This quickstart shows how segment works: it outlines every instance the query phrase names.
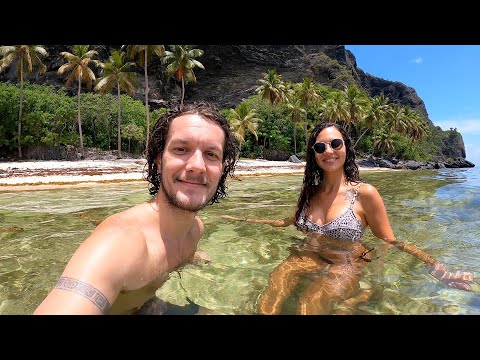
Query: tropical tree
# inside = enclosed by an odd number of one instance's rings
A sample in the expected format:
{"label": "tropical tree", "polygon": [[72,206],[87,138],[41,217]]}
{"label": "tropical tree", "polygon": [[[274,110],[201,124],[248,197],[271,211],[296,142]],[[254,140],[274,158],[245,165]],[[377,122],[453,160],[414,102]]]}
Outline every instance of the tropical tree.
{"label": "tropical tree", "polygon": [[380,128],[385,126],[386,118],[390,116],[391,107],[388,104],[388,98],[382,93],[379,95],[377,95],[370,100],[366,108],[366,114],[362,122],[365,129],[360,135],[354,144],[354,148],[355,148],[367,131],[376,128]]}
{"label": "tropical tree", "polygon": [[24,79],[26,75],[33,72],[34,65],[38,67],[39,74],[45,73],[46,67],[39,58],[48,56],[47,52],[41,45],[12,45],[10,46],[0,46],[0,56],[4,56],[0,61],[0,73],[11,65],[15,66],[16,76],[20,83],[20,98],[18,124],[18,154],[19,158],[22,158],[21,140],[22,122],[23,99],[24,93]]}
{"label": "tropical tree", "polygon": [[345,94],[340,91],[333,91],[327,95],[326,101],[323,101],[320,105],[321,112],[324,119],[328,119],[334,122],[341,121],[349,116],[346,100],[345,102]]}
{"label": "tropical tree", "polygon": [[241,146],[244,141],[245,135],[247,131],[254,135],[254,136],[258,142],[258,137],[257,132],[259,124],[262,119],[258,118],[255,109],[249,109],[246,103],[244,101],[234,109],[230,109],[230,112],[228,116],[228,120],[231,127],[234,135],[239,142],[239,154],[241,150]]}
{"label": "tropical tree", "polygon": [[80,104],[81,86],[84,82],[89,90],[90,90],[96,79],[95,75],[90,66],[92,65],[101,66],[101,62],[92,58],[99,53],[94,50],[89,50],[89,45],[73,45],[72,49],[72,53],[68,52],[63,52],[59,53],[68,61],[58,69],[58,73],[61,75],[65,73],[69,74],[66,81],[66,86],[70,87],[75,79],[78,85],[77,96],[77,118],[80,142],[80,150],[82,158],[84,158],[84,152],[83,137]]}
{"label": "tropical tree", "polygon": [[136,125],[136,124],[131,123],[126,125],[122,125],[122,137],[128,140],[128,151],[131,152],[131,140],[140,142],[144,140],[143,133],[143,128]]}
{"label": "tropical tree", "polygon": [[145,96],[146,118],[146,144],[148,147],[150,126],[149,106],[148,97],[149,93],[148,78],[148,63],[154,53],[161,58],[165,55],[165,49],[164,45],[124,45],[123,47],[125,48],[128,56],[133,60],[137,57],[138,62],[137,62],[140,66],[144,68],[145,86]]}
{"label": "tropical tree", "polygon": [[344,88],[344,98],[346,105],[348,116],[344,120],[347,131],[349,134],[352,126],[356,127],[355,126],[362,122],[367,114],[369,103],[369,98],[364,91],[360,90],[356,85],[351,85]]}
{"label": "tropical tree", "polygon": [[308,143],[308,118],[307,120],[308,113],[308,109],[309,105],[317,103],[320,98],[310,78],[306,77],[303,82],[298,92],[298,96],[300,103],[304,106],[306,111],[305,124],[305,133],[306,147]]}
{"label": "tropical tree", "polygon": [[193,69],[197,67],[205,69],[203,65],[199,61],[194,59],[203,55],[204,51],[200,49],[196,49],[192,48],[192,45],[169,45],[171,51],[165,51],[165,55],[162,59],[163,63],[167,64],[166,71],[167,76],[174,78],[181,82],[182,86],[181,101],[181,106],[183,106],[185,91],[185,83],[192,82],[196,82],[196,78]]}
{"label": "tropical tree", "polygon": [[124,91],[131,96],[133,96],[137,87],[138,89],[138,84],[135,79],[136,73],[129,71],[130,67],[135,65],[133,62],[124,63],[125,53],[119,50],[114,50],[106,63],[102,67],[102,77],[98,79],[98,81],[94,89],[104,94],[111,92],[113,88],[117,88],[118,110],[118,116],[117,125],[118,133],[117,137],[118,153],[118,157],[122,158],[121,151],[121,91]]}
{"label": "tropical tree", "polygon": [[272,69],[267,73],[263,73],[264,78],[259,80],[261,85],[256,89],[256,93],[263,99],[268,99],[271,105],[278,104],[285,101],[287,96],[287,88],[282,80],[281,75],[277,74],[276,70]]}
{"label": "tropical tree", "polygon": [[287,104],[287,111],[290,115],[291,117],[291,121],[293,125],[294,135],[294,147],[295,155],[297,154],[296,131],[297,124],[301,122],[303,116],[306,116],[307,112],[303,107],[301,100],[297,97],[292,97]]}

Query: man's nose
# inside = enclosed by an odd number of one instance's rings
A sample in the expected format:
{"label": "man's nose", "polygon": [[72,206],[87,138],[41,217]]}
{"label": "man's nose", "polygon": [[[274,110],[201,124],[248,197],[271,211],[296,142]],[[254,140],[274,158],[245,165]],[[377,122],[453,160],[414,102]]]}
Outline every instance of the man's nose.
{"label": "man's nose", "polygon": [[188,162],[186,168],[189,172],[190,171],[201,173],[206,171],[205,161],[203,155],[203,153],[199,150],[193,152],[192,156],[188,159]]}

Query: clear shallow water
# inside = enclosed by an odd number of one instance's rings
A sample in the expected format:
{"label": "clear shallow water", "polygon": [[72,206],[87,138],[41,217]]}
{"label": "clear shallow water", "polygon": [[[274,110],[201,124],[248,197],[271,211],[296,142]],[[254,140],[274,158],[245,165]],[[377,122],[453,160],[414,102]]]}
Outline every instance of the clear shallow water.
{"label": "clear shallow water", "polygon": [[[179,275],[175,272],[157,293],[160,297],[178,305],[185,305],[187,296],[199,305],[228,314],[255,314],[258,298],[266,286],[270,272],[289,255],[288,246],[305,236],[292,227],[276,228],[266,225],[229,221],[220,218],[225,214],[253,218],[283,218],[292,215],[303,176],[246,177],[241,181],[229,180],[229,197],[201,211],[199,215],[207,225],[199,249],[207,251],[214,262],[200,267],[188,264]],[[73,252],[101,220],[109,215],[148,199],[146,185],[141,183],[123,183],[87,188],[21,192],[0,192],[0,314],[31,314],[55,283]],[[480,277],[480,170],[473,168],[391,172],[366,172],[361,174],[364,181],[374,184],[383,196],[394,232],[399,239],[414,244],[443,262],[451,270],[470,270]],[[391,247],[380,260],[367,264],[362,282],[382,288],[380,296],[368,304],[357,307],[358,314],[480,314],[480,286],[477,280],[472,293],[449,288],[428,275],[424,264],[412,256]],[[363,240],[367,246],[381,249],[383,242],[375,237],[367,230]],[[294,303],[288,300],[283,313],[294,313]]]}

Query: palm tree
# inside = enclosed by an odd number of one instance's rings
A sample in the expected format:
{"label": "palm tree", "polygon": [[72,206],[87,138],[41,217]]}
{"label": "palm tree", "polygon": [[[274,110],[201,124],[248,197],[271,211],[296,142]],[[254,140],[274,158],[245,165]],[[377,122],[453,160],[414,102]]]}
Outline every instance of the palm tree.
{"label": "palm tree", "polygon": [[248,131],[254,135],[257,141],[258,141],[257,129],[262,119],[258,118],[255,109],[249,109],[246,103],[244,101],[234,109],[230,109],[230,112],[228,116],[228,120],[234,134],[234,135],[239,142],[239,155],[241,150],[241,146],[244,141],[246,131]]}
{"label": "palm tree", "polygon": [[369,99],[365,92],[361,90],[355,85],[349,85],[351,86],[345,87],[343,91],[345,95],[344,97],[346,104],[348,115],[345,119],[345,123],[347,132],[350,133],[352,125],[355,126],[363,121],[366,115],[369,103]]}
{"label": "palm tree", "polygon": [[301,100],[298,97],[294,96],[287,104],[288,113],[290,114],[294,132],[294,145],[295,155],[297,155],[296,130],[297,124],[301,121],[304,115],[306,116],[307,112],[303,107]]}
{"label": "palm tree", "polygon": [[256,93],[263,99],[268,99],[271,105],[274,105],[285,101],[287,93],[287,88],[282,80],[281,75],[277,74],[275,69],[271,69],[268,73],[264,73],[264,78],[258,81],[262,84],[256,89]]}
{"label": "palm tree", "polygon": [[135,73],[130,71],[129,68],[135,64],[132,62],[128,62],[124,64],[125,53],[118,50],[114,50],[109,58],[107,63],[103,65],[102,74],[103,75],[98,81],[94,89],[104,94],[106,93],[110,93],[115,86],[117,88],[118,110],[118,118],[117,122],[118,134],[117,138],[118,156],[121,159],[121,90],[123,90],[131,96],[133,96],[138,85],[135,79]]}
{"label": "palm tree", "polygon": [[345,94],[340,91],[333,91],[327,95],[326,101],[322,102],[320,106],[321,111],[324,119],[329,119],[335,123],[340,120],[347,118],[349,114],[347,106],[347,102],[345,100]]}
{"label": "palm tree", "polygon": [[317,103],[320,98],[312,82],[310,77],[306,77],[304,80],[298,93],[298,97],[300,101],[300,104],[304,106],[306,111],[305,124],[305,133],[306,147],[308,144],[308,108],[309,104],[313,104]]}
{"label": "palm tree", "polygon": [[20,83],[20,100],[19,109],[18,132],[18,150],[19,158],[22,158],[21,139],[22,121],[23,99],[24,92],[23,85],[26,74],[33,72],[33,67],[37,65],[40,74],[45,73],[46,67],[40,59],[40,56],[46,57],[48,54],[46,50],[40,45],[13,45],[9,46],[0,46],[0,56],[4,56],[0,61],[0,73],[10,65],[15,64],[16,68],[15,67],[17,78]]}
{"label": "palm tree", "polygon": [[87,89],[91,89],[93,83],[96,79],[95,75],[89,66],[92,65],[101,66],[101,62],[92,58],[99,53],[94,50],[89,50],[89,45],[73,45],[72,49],[72,53],[66,52],[59,53],[68,61],[58,69],[58,74],[69,73],[66,82],[66,86],[70,87],[75,79],[78,83],[77,100],[77,117],[80,141],[80,149],[82,160],[84,157],[84,151],[83,140],[82,125],[80,107],[81,86],[82,82],[86,83]]}
{"label": "palm tree", "polygon": [[148,62],[154,53],[161,58],[165,55],[165,49],[164,45],[124,45],[128,56],[133,60],[138,55],[138,64],[144,68],[145,86],[145,95],[146,117],[146,144],[148,147],[150,126],[149,107],[148,96],[149,92],[148,79]]}
{"label": "palm tree", "polygon": [[165,51],[166,56],[162,58],[163,63],[168,64],[166,68],[167,76],[174,77],[179,81],[181,81],[182,87],[181,106],[183,106],[185,91],[185,83],[188,83],[189,81],[196,82],[196,78],[193,69],[197,67],[205,69],[203,65],[198,61],[195,58],[202,56],[204,51],[200,49],[193,49],[191,45],[169,45],[171,51]]}
{"label": "palm tree", "polygon": [[364,117],[362,122],[365,129],[360,135],[353,146],[355,149],[357,145],[366,132],[374,128],[380,128],[385,125],[386,118],[390,116],[389,114],[391,110],[390,106],[388,104],[388,98],[382,93],[372,98],[366,108],[366,116]]}

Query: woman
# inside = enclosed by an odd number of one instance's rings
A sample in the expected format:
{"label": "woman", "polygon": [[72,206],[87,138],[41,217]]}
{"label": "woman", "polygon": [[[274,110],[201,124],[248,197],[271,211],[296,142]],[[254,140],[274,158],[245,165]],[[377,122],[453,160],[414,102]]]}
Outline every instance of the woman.
{"label": "woman", "polygon": [[260,297],[259,312],[263,314],[278,314],[283,303],[298,284],[302,277],[308,277],[309,281],[299,296],[297,313],[302,314],[329,314],[344,306],[350,307],[360,302],[368,300],[372,293],[372,289],[360,289],[360,273],[365,265],[373,260],[371,249],[366,249],[359,241],[368,225],[375,236],[415,256],[430,266],[430,274],[451,287],[470,291],[473,274],[466,272],[449,273],[440,262],[412,245],[396,240],[390,225],[382,198],[374,186],[361,181],[352,142],[345,130],[334,123],[323,123],[316,127],[311,134],[307,148],[307,157],[303,183],[294,216],[283,220],[266,220],[244,219],[228,216],[223,218],[266,224],[283,227],[294,224],[297,228],[307,234],[305,241],[292,251],[291,255],[271,272],[268,289]]}

